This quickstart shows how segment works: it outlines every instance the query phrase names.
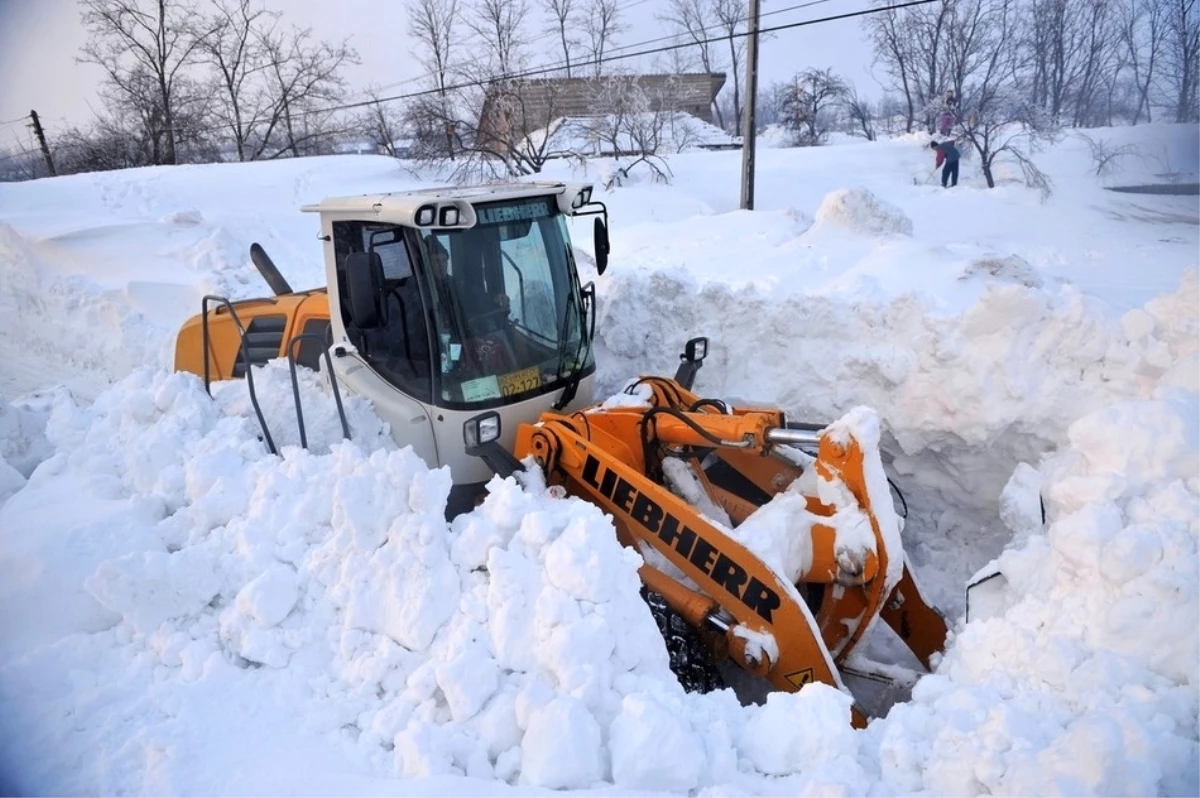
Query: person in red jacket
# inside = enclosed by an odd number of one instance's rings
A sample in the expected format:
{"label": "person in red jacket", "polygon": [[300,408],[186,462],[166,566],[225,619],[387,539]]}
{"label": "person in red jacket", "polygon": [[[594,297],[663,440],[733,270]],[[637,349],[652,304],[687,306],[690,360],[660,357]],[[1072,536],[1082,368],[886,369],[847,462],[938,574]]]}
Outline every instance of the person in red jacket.
{"label": "person in red jacket", "polygon": [[937,152],[935,167],[943,167],[941,181],[943,188],[953,187],[957,185],[960,154],[952,139],[941,144],[932,140],[929,146]]}

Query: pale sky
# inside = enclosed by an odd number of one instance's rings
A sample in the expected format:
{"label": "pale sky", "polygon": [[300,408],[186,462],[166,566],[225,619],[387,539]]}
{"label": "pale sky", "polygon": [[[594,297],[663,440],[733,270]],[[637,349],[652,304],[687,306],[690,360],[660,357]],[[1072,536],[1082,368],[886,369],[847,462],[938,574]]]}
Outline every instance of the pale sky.
{"label": "pale sky", "polygon": [[[31,146],[30,131],[21,123],[9,123],[36,108],[48,132],[66,123],[86,123],[97,104],[95,90],[100,69],[73,61],[85,39],[76,0],[0,0],[0,150]],[[349,36],[363,63],[346,72],[356,100],[367,83],[386,85],[419,77],[422,71],[411,52],[412,41],[406,36],[405,2],[395,0],[265,0],[266,7],[283,12],[284,21],[313,28],[315,36],[336,40]],[[877,96],[880,89],[870,73],[871,50],[858,18],[778,32],[760,44],[760,88],[808,67],[829,67],[853,81],[864,95]],[[868,0],[826,0],[810,7],[775,14],[771,11],[801,4],[805,0],[762,0],[763,27],[853,11],[866,7]],[[653,15],[665,5],[665,0],[621,0],[624,22],[631,27],[615,44],[626,45],[660,37],[667,33]],[[556,39],[531,28],[535,66],[554,62],[561,58]],[[411,84],[392,89],[395,94],[415,87]],[[531,7],[539,7],[539,0],[530,0]],[[652,65],[643,61],[641,68],[649,70]],[[618,63],[634,66],[634,59]]]}

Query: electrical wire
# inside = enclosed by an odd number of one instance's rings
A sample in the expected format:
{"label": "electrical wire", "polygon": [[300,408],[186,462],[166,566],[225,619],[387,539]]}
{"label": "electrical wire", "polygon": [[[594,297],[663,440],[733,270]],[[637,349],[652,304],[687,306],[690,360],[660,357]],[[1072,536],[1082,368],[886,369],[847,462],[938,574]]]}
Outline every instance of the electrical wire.
{"label": "electrical wire", "polygon": [[[540,67],[448,86],[405,93],[364,101],[335,105],[324,108],[300,112],[298,116],[344,110],[414,98],[530,77],[535,77],[557,71],[562,67]],[[756,31],[758,35],[859,17],[933,3],[937,0],[909,0],[905,2],[812,19],[761,28]],[[628,53],[609,56],[576,63],[571,66],[582,68],[645,55],[651,55],[738,38],[748,37],[750,32],[741,32],[708,38]]]}

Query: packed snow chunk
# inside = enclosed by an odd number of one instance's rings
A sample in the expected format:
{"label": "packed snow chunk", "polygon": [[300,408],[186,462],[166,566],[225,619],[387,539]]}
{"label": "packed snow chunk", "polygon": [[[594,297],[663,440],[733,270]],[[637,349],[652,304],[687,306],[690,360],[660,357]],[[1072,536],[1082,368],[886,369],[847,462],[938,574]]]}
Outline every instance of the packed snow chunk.
{"label": "packed snow chunk", "polygon": [[582,702],[570,696],[560,696],[532,712],[521,745],[521,783],[551,789],[581,789],[591,786],[606,776],[600,724]]}
{"label": "packed snow chunk", "polygon": [[279,565],[261,574],[244,587],[238,594],[235,601],[236,608],[264,629],[275,626],[282,622],[292,610],[299,597],[299,580],[295,571],[287,566]]}
{"label": "packed snow chunk", "polygon": [[1200,352],[1194,351],[1179,358],[1159,379],[1159,386],[1179,388],[1194,393],[1200,393]]}
{"label": "packed snow chunk", "polygon": [[1194,393],[1176,392],[1162,398],[1127,400],[1110,404],[1079,419],[1067,429],[1072,448],[1081,453],[1084,463],[1075,469],[1076,480],[1060,480],[1051,495],[1068,510],[1084,502],[1100,498],[1093,492],[1100,489],[1103,499],[1112,500],[1124,495],[1138,495],[1151,485],[1174,478],[1193,479],[1200,470],[1197,454],[1200,419]]}
{"label": "packed snow chunk", "polygon": [[987,257],[974,260],[967,265],[960,278],[964,280],[973,277],[987,277],[1032,288],[1042,288],[1043,280],[1034,268],[1022,258],[1014,254],[1002,257]]}
{"label": "packed snow chunk", "polygon": [[1033,534],[1041,530],[1043,526],[1041,492],[1043,478],[1039,471],[1027,463],[1019,463],[1003,489],[999,502],[1000,516],[1005,525],[1013,534],[1013,542],[1020,543]]}
{"label": "packed snow chunk", "polygon": [[899,234],[909,236],[913,235],[913,222],[899,207],[881,199],[864,187],[841,188],[826,195],[822,201],[815,215],[816,228],[836,228],[846,232],[870,235]]}
{"label": "packed snow chunk", "polygon": [[28,478],[37,466],[52,454],[53,448],[45,435],[48,415],[17,405],[13,405],[0,400],[0,459],[24,478]]}
{"label": "packed snow chunk", "polygon": [[450,561],[445,520],[431,516],[401,515],[392,521],[386,544],[368,554],[360,550],[351,550],[342,565],[340,581],[331,587],[331,593],[345,607],[349,625],[385,634],[412,651],[428,648],[438,630],[453,613],[458,602],[460,588],[458,576]]}
{"label": "packed snow chunk", "polygon": [[596,603],[606,602],[612,598],[614,591],[636,588],[627,578],[631,567],[635,569],[641,565],[639,556],[629,548],[594,545],[598,536],[612,534],[598,509],[593,513],[580,506],[564,531],[545,550],[545,563],[548,576],[552,583],[572,597]]}
{"label": "packed snow chunk", "polygon": [[217,575],[213,555],[197,545],[175,553],[153,552],[126,555],[117,559],[104,561],[85,582],[85,588],[105,607],[120,614],[137,632],[150,633],[168,619],[183,619],[198,615],[220,591],[220,580]]}
{"label": "packed snow chunk", "polygon": [[500,683],[500,670],[496,661],[490,654],[486,644],[482,640],[484,634],[483,630],[475,629],[465,642],[455,644],[449,659],[438,664],[436,671],[437,683],[447,701],[452,717],[457,721],[465,721],[476,715],[496,691]]}
{"label": "packed snow chunk", "polygon": [[612,757],[612,779],[617,786],[630,789],[677,793],[685,793],[699,786],[704,763],[705,741],[688,724],[683,707],[674,702],[669,706],[663,701],[668,697],[645,693],[624,696],[620,713],[612,723],[609,734]]}
{"label": "packed snow chunk", "polygon": [[868,782],[858,761],[861,738],[851,725],[852,697],[824,683],[811,683],[795,693],[771,692],[762,706],[748,708],[738,747],[741,754],[761,773],[773,776],[801,773],[814,779],[835,778],[841,783],[859,784],[864,791]]}

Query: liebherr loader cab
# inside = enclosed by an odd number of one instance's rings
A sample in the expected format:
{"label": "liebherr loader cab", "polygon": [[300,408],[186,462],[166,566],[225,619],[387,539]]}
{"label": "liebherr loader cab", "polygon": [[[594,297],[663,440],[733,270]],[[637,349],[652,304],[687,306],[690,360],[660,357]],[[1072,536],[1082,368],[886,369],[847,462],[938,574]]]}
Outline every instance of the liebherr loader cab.
{"label": "liebherr loader cab", "polygon": [[370,399],[379,413],[393,428],[398,442],[409,443],[426,462],[450,465],[456,486],[468,491],[492,476],[484,463],[463,453],[463,421],[484,410],[498,411],[507,444],[519,423],[558,403],[570,410],[590,402],[595,365],[590,338],[591,289],[580,286],[566,219],[589,203],[590,187],[561,184],[519,184],[506,186],[438,190],[330,200],[303,209],[320,213],[326,251],[332,327],[337,375],[349,389]]}
{"label": "liebherr loader cab", "polygon": [[[608,214],[585,183],[533,182],[426,190],[329,199],[301,210],[319,213],[328,287],[320,292],[294,293],[260,248],[253,258],[277,297],[231,304],[236,320],[224,304],[206,313],[209,345],[200,345],[202,318],[193,319],[180,334],[176,367],[221,378],[245,374],[235,328],[241,323],[251,364],[287,354],[287,342],[302,330],[293,310],[328,313],[326,340],[319,347],[310,340],[296,343],[301,364],[323,368],[321,349],[328,348],[339,387],[369,399],[399,445],[409,445],[431,466],[449,465],[454,482],[450,513],[468,508],[492,473],[483,461],[464,452],[464,421],[488,410],[500,415],[501,443],[511,445],[519,423],[550,409],[570,412],[592,401],[594,297],[591,285],[580,285],[567,222],[570,216]],[[599,272],[604,270],[608,246],[606,225],[598,217],[593,224]],[[188,363],[189,353],[208,350],[210,363]],[[230,337],[217,330],[224,321]],[[328,308],[314,307],[323,298]]]}
{"label": "liebherr loader cab", "polygon": [[[324,200],[304,210],[319,213],[327,286],[296,293],[257,244],[250,254],[275,296],[236,302],[206,295],[199,315],[182,325],[176,347],[176,367],[211,380],[244,377],[267,450],[278,453],[271,433],[294,419],[265,418],[255,396],[255,367],[280,356],[289,359],[301,446],[306,440],[297,367],[318,368],[328,377],[337,406],[347,391],[368,398],[400,446],[409,445],[431,466],[449,465],[454,480],[447,516],[470,509],[492,476],[537,471],[556,495],[580,498],[610,514],[617,540],[643,554],[639,572],[650,609],[666,639],[673,669],[688,689],[709,690],[725,683],[715,665],[728,659],[777,690],[794,691],[818,681],[877,703],[910,688],[918,673],[898,663],[872,663],[860,649],[878,620],[892,629],[923,669],[931,668],[948,635],[944,616],[924,598],[903,548],[899,520],[878,446],[879,420],[868,408],[856,408],[831,425],[791,421],[781,408],[738,406],[691,391],[708,349],[704,336],[687,341],[674,378],[643,374],[626,386],[633,402],[592,401],[594,294],[577,277],[567,217],[607,213],[585,184],[520,183]],[[607,225],[598,217],[593,222],[597,273],[604,273],[608,254]],[[862,727],[871,709],[856,702],[850,720]],[[771,561],[757,554],[765,542]],[[352,433],[342,412],[343,435]]]}

